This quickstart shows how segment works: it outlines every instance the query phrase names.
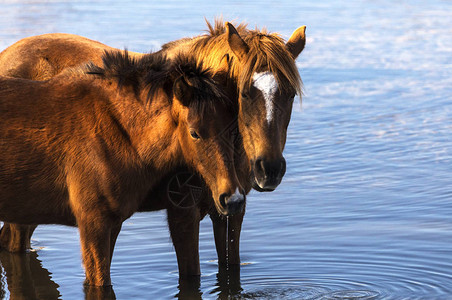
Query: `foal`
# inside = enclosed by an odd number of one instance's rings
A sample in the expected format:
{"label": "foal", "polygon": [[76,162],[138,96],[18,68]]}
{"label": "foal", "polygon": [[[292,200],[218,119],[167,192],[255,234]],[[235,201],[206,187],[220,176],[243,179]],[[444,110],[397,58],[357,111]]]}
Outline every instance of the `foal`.
{"label": "foal", "polygon": [[219,134],[236,121],[235,107],[213,81],[212,74],[187,56],[179,56],[170,62],[162,55],[146,55],[138,60],[130,58],[127,53],[106,53],[103,59],[103,67],[89,65],[86,71],[68,70],[46,82],[0,77],[0,84],[0,190],[0,219],[6,222],[30,225],[41,224],[60,224],[78,226],[87,285],[110,286],[110,265],[114,246],[123,221],[130,217],[142,204],[148,191],[171,170],[180,165],[188,166],[200,174],[211,191],[216,209],[225,214],[235,212],[245,200],[232,163],[233,157],[232,137]]}

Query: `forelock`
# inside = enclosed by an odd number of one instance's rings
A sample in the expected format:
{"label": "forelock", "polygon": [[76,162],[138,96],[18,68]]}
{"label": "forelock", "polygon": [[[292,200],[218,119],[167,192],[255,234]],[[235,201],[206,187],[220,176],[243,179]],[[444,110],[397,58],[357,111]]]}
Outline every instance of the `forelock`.
{"label": "forelock", "polygon": [[250,87],[252,83],[252,78],[254,74],[264,71],[269,71],[273,73],[281,89],[286,91],[295,90],[300,96],[302,92],[302,82],[294,60],[288,50],[286,49],[284,41],[279,34],[274,33],[270,34],[265,31],[251,31],[249,35],[243,37],[245,42],[249,45],[250,49],[239,78],[239,88]]}

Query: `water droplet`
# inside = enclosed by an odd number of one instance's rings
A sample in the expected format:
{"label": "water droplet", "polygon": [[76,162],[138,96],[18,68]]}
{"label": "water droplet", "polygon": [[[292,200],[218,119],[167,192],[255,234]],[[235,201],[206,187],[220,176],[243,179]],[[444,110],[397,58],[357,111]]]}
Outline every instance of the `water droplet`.
{"label": "water droplet", "polygon": [[226,226],[227,224],[226,229],[226,267],[228,271],[229,269],[229,265],[228,248],[228,244],[229,244],[228,242],[229,238],[228,234],[229,230],[229,216],[226,216]]}

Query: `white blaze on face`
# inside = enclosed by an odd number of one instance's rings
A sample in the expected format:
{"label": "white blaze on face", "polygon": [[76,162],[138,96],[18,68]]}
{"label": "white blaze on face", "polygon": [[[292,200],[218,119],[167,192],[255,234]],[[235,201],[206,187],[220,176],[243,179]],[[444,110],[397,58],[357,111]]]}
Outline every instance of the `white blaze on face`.
{"label": "white blaze on face", "polygon": [[266,114],[266,118],[269,124],[271,122],[273,117],[274,111],[274,102],[273,102],[278,86],[277,81],[275,77],[272,72],[266,71],[268,72],[255,73],[253,76],[253,85],[262,92],[265,100]]}

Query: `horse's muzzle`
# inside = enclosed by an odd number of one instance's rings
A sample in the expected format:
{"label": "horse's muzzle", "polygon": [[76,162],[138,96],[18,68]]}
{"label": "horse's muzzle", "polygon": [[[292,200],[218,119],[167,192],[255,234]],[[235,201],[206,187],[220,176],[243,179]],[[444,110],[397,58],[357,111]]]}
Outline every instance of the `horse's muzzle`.
{"label": "horse's muzzle", "polygon": [[237,214],[242,212],[245,206],[246,198],[245,194],[242,193],[237,190],[234,194],[230,195],[229,195],[225,193],[221,194],[219,200],[223,210],[220,212],[225,215],[232,215]]}
{"label": "horse's muzzle", "polygon": [[286,169],[286,161],[282,156],[280,159],[272,160],[267,160],[260,158],[256,159],[253,164],[253,188],[258,191],[262,192],[275,190],[280,183],[285,173]]}

